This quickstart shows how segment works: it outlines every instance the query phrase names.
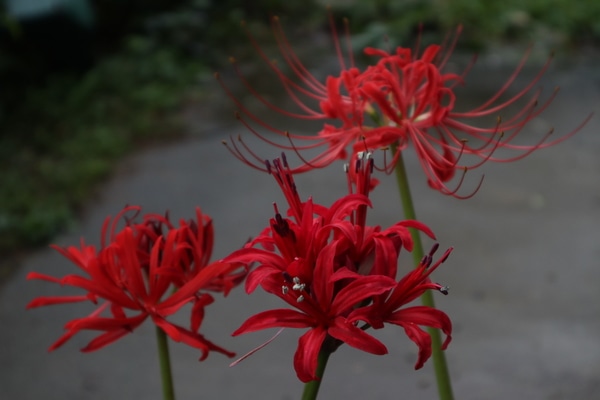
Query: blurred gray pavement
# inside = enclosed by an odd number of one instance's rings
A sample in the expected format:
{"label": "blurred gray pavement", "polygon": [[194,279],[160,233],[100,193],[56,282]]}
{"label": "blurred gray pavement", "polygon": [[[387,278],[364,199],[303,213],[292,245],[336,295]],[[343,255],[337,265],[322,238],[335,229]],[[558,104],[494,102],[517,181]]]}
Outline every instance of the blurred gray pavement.
{"label": "blurred gray pavement", "polygon": [[[442,249],[456,247],[448,261],[434,274],[434,280],[451,287],[449,296],[436,296],[437,306],[448,313],[454,324],[454,339],[446,352],[458,400],[498,399],[561,400],[600,399],[600,118],[598,114],[579,134],[558,146],[536,152],[520,162],[505,164],[488,164],[469,175],[464,188],[474,185],[482,172],[486,174],[482,189],[470,200],[454,200],[427,189],[415,158],[407,156],[418,216],[435,231]],[[98,243],[102,222],[107,215],[113,216],[127,204],[140,204],[146,213],[169,211],[174,218],[191,217],[197,205],[214,219],[216,234],[213,260],[225,256],[261,230],[272,216],[272,201],[285,204],[272,177],[247,168],[228,154],[220,142],[229,135],[251,136],[227,114],[215,122],[213,100],[223,96],[218,91],[186,114],[193,136],[179,142],[139,151],[122,162],[112,180],[101,186],[76,227],[54,241],[61,246],[76,245],[82,235],[90,243]],[[77,269],[51,249],[40,249],[25,259],[20,268],[0,290],[0,399],[35,399],[54,400],[159,399],[161,395],[153,328],[148,320],[142,328],[100,351],[88,354],[78,352],[94,335],[80,334],[52,354],[45,351],[60,336],[65,322],[88,313],[85,305],[63,305],[26,311],[24,306],[36,296],[66,294],[69,289],[41,281],[25,281],[26,274],[32,270],[60,277]],[[178,399],[298,399],[303,388],[293,372],[292,358],[300,332],[288,329],[266,348],[231,369],[228,358],[214,353],[203,363],[198,362],[199,352],[183,345],[171,345]],[[436,399],[436,390],[430,362],[420,371],[413,370],[417,349],[400,328],[389,326],[375,334],[389,347],[390,355],[374,356],[343,346],[331,357],[322,386],[321,399]],[[552,124],[561,133],[575,127],[590,111],[600,111],[600,70],[574,65],[568,70],[554,70],[547,87],[562,85],[562,91],[550,109],[529,127],[527,142],[532,143]],[[234,338],[229,335],[248,317],[262,310],[283,306],[278,300],[257,292],[249,297],[240,288],[224,299],[220,297],[209,307],[202,331],[215,342],[242,355],[272,336],[273,332],[259,332]],[[335,166],[298,177],[297,182],[301,195],[327,205],[345,193],[345,178],[340,168]],[[393,177],[380,176],[382,182],[372,197],[371,222],[385,227],[403,218]],[[276,157],[278,153],[257,142],[251,143],[263,156]],[[484,73],[475,87],[485,91],[486,74],[491,70],[478,66]],[[411,268],[408,256],[401,258],[403,271]]]}

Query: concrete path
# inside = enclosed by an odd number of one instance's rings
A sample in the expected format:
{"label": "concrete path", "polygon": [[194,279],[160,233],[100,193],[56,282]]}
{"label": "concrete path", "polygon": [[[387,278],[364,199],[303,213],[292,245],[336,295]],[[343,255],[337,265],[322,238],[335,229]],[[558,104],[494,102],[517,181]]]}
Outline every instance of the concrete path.
{"label": "concrete path", "polygon": [[[460,201],[445,197],[426,188],[415,159],[408,157],[419,217],[435,231],[442,247],[456,247],[448,262],[435,273],[435,280],[451,286],[450,296],[437,296],[438,306],[449,314],[455,324],[454,339],[447,352],[458,400],[498,399],[563,400],[600,398],[600,116],[596,116],[583,131],[567,142],[511,164],[489,164],[477,171],[487,174],[483,187],[472,200]],[[57,400],[160,399],[160,389],[153,326],[147,325],[107,348],[87,355],[78,351],[92,336],[81,334],[50,355],[45,350],[62,334],[62,326],[72,318],[83,316],[88,308],[75,305],[58,306],[26,311],[24,306],[36,296],[66,294],[66,289],[49,283],[24,280],[27,272],[36,271],[63,277],[75,268],[51,249],[41,249],[25,259],[19,271],[0,290],[0,398]],[[246,134],[240,126],[206,119],[215,111],[198,106],[198,113],[189,116],[190,130],[201,133],[178,143],[141,151],[123,161],[113,179],[101,187],[75,228],[55,240],[61,247],[78,243],[80,235],[97,244],[103,218],[115,214],[126,204],[141,204],[146,212],[164,212],[167,208],[175,218],[192,216],[196,205],[213,217],[216,231],[215,259],[228,254],[265,226],[272,213],[272,202],[284,203],[272,178],[247,168],[228,154],[219,142],[228,135]],[[204,363],[197,362],[198,352],[182,345],[172,345],[177,395],[182,399],[298,399],[302,388],[293,371],[292,358],[299,332],[288,330],[266,348],[234,368],[228,368],[229,359],[214,353]],[[378,333],[391,352],[379,358],[343,346],[332,356],[322,388],[322,399],[436,399],[430,362],[422,371],[412,371],[417,349],[400,330],[390,326]],[[600,109],[600,74],[584,66],[566,71],[555,71],[546,87],[559,84],[564,88],[554,104],[531,128],[531,143],[551,124],[561,133],[577,125],[589,112]],[[241,354],[266,340],[273,332],[261,332],[232,339],[229,334],[249,316],[261,310],[282,306],[278,300],[258,292],[249,297],[239,290],[209,307],[203,332],[214,341]],[[344,194],[345,180],[340,169],[334,167],[297,178],[301,194],[325,205]],[[400,219],[401,213],[392,177],[382,177],[383,182],[373,196],[372,222],[386,226]],[[256,144],[264,156],[277,156],[264,146]],[[404,257],[403,269],[411,268]]]}

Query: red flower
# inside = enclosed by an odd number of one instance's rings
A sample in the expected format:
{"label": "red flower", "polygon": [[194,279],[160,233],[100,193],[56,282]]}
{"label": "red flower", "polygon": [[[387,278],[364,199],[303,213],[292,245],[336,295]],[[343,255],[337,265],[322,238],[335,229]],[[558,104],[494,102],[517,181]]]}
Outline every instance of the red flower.
{"label": "red flower", "polygon": [[[155,214],[145,215],[143,223],[137,228],[143,228],[147,238],[142,237],[152,245],[154,239],[164,234],[163,229],[180,231],[178,240],[187,247],[187,251],[182,251],[177,270],[178,274],[173,276],[173,283],[176,287],[180,287],[196,276],[199,272],[209,264],[213,249],[214,235],[212,220],[209,216],[202,214],[201,210],[196,208],[196,220],[179,220],[179,229],[171,223],[168,218]],[[204,290],[216,292],[222,292],[226,295],[245,278],[247,272],[245,268],[238,271],[217,275]],[[144,252],[138,254],[150,253],[151,247]]]}
{"label": "red flower", "polygon": [[[230,357],[234,354],[210,342],[198,332],[204,315],[204,307],[214,301],[210,295],[201,291],[212,290],[228,292],[232,286],[239,282],[245,271],[239,272],[240,264],[217,262],[208,264],[212,243],[212,227],[210,219],[197,210],[198,221],[181,222],[179,228],[175,228],[166,217],[148,214],[142,223],[135,224],[128,220],[126,226],[120,231],[116,231],[116,225],[126,212],[133,210],[140,211],[138,207],[129,207],[122,211],[112,223],[108,245],[105,240],[110,221],[108,217],[102,229],[102,246],[97,252],[95,247],[81,242],[81,249],[74,247],[64,249],[57,246],[52,246],[82,270],[83,275],[71,274],[59,279],[35,272],[28,274],[27,279],[39,279],[83,289],[88,293],[78,296],[39,297],[28,303],[28,308],[57,304],[85,301],[89,301],[98,306],[89,316],[69,321],[64,328],[68,331],[50,347],[50,351],[57,349],[80,330],[95,330],[104,332],[91,341],[82,351],[86,352],[98,350],[131,332],[149,317],[159,327],[175,341],[185,343],[202,351],[201,359],[207,358],[209,351],[217,351]],[[194,303],[189,329],[169,322],[168,317],[190,302]],[[109,316],[101,316],[104,311],[109,312]]]}
{"label": "red flower", "polygon": [[[300,269],[311,268],[312,281],[304,281],[297,276],[291,276],[285,269],[278,274],[263,275],[260,283],[264,290],[279,297],[298,311],[290,309],[277,309],[262,312],[249,318],[232,335],[236,335],[274,327],[311,328],[300,338],[294,359],[294,366],[299,379],[305,382],[316,379],[315,375],[319,351],[328,336],[367,352],[375,354],[384,354],[388,352],[383,344],[363,331],[354,324],[348,322],[346,317],[356,305],[371,297],[389,291],[394,284],[393,280],[384,276],[360,276],[336,264],[334,260],[337,255],[337,243],[333,242],[321,249],[315,263],[311,265],[306,264],[304,260],[298,259],[289,269],[301,264]],[[280,262],[284,260],[274,255],[273,261],[281,261],[272,266],[288,269]],[[267,264],[261,264],[263,268],[268,268]]]}
{"label": "red flower", "polygon": [[[399,47],[392,53],[367,47],[364,53],[378,59],[374,64],[364,69],[355,68],[350,50],[350,66],[345,65],[337,35],[332,23],[334,42],[341,68],[338,76],[329,76],[323,84],[307,70],[291,49],[277,18],[273,18],[273,28],[282,57],[295,77],[288,77],[260,48],[250,35],[252,45],[275,74],[284,89],[298,107],[298,111],[288,111],[264,98],[238,73],[244,84],[257,99],[267,107],[288,117],[310,120],[337,120],[337,125],[325,124],[317,135],[302,135],[280,130],[262,121],[228,91],[240,110],[240,118],[253,133],[275,146],[297,152],[304,164],[294,169],[295,173],[326,166],[338,159],[343,159],[362,150],[395,147],[402,152],[412,143],[431,187],[445,194],[456,196],[462,177],[455,188],[447,187],[458,169],[462,174],[489,161],[507,162],[520,159],[534,151],[561,142],[581,129],[591,116],[572,132],[548,142],[552,130],[533,145],[519,145],[512,143],[527,123],[543,112],[556,95],[556,91],[545,101],[539,102],[540,90],[534,88],[548,67],[550,59],[533,79],[508,100],[503,99],[521,71],[529,55],[528,51],[513,73],[497,92],[481,105],[468,111],[460,112],[455,109],[457,99],[453,88],[461,84],[469,68],[460,75],[443,71],[456,43],[456,37],[446,49],[438,45],[431,45],[421,52]],[[232,141],[230,150],[247,164],[260,169],[261,160],[242,141],[239,145]],[[256,130],[255,125],[286,137],[288,144],[274,142]],[[530,96],[516,113],[503,116],[508,107]],[[309,159],[303,158],[302,150],[322,148],[321,152]],[[383,167],[389,174],[394,168],[399,152]],[[512,154],[502,157],[495,157],[496,149],[511,149]],[[492,116],[495,122],[490,125],[479,126],[479,119]],[[461,159],[465,155],[472,155],[480,160],[463,163]]]}
{"label": "red flower", "polygon": [[[411,220],[400,221],[384,230],[377,226],[366,226],[367,214],[367,207],[371,204],[359,204],[351,214],[349,220],[340,222],[336,228],[337,237],[345,238],[347,250],[345,254],[347,261],[354,265],[357,271],[362,274],[372,274],[385,275],[395,279],[397,272],[397,260],[402,246],[408,251],[413,250],[413,243],[409,228],[413,228],[421,231],[431,238],[435,238],[434,233],[425,225],[419,221]],[[361,152],[352,158],[352,163],[346,167],[348,182],[349,192],[361,194],[367,198],[374,185],[372,175],[374,164],[371,153]]]}
{"label": "red flower", "polygon": [[356,186],[356,191],[338,200],[329,208],[314,204],[312,199],[301,203],[290,170],[285,161],[276,160],[266,166],[280,185],[290,206],[289,218],[283,218],[275,206],[276,216],[271,221],[271,225],[246,247],[231,254],[223,261],[246,264],[256,263],[257,267],[250,273],[246,282],[246,292],[251,293],[260,285],[265,291],[279,297],[294,309],[278,309],[265,311],[251,317],[235,331],[234,335],[275,327],[309,328],[300,339],[294,358],[294,366],[299,379],[305,382],[315,379],[318,355],[322,348],[332,351],[344,343],[372,354],[386,354],[387,348],[357,325],[360,318],[352,317],[375,299],[382,302],[397,285],[396,281],[397,261],[401,247],[412,249],[412,242],[408,228],[421,229],[430,236],[434,234],[425,226],[415,221],[402,221],[385,230],[365,225],[366,210],[370,203],[367,196],[370,185],[370,174],[374,164],[367,154],[354,164],[354,173],[349,175],[351,192]]}
{"label": "red flower", "polygon": [[447,294],[448,288],[430,281],[429,277],[432,272],[447,259],[452,249],[448,249],[438,261],[432,266],[433,255],[438,247],[437,243],[432,249],[429,254],[425,256],[417,268],[405,275],[395,286],[392,291],[383,295],[375,296],[371,305],[353,311],[347,319],[351,321],[364,321],[376,329],[383,328],[385,322],[403,327],[408,337],[419,346],[419,355],[414,369],[420,369],[431,355],[431,339],[429,334],[421,329],[419,325],[428,326],[442,330],[446,335],[446,339],[442,345],[442,350],[446,349],[451,340],[452,325],[450,320],[444,312],[430,307],[422,306],[402,307],[421,296],[426,290],[435,290]]}

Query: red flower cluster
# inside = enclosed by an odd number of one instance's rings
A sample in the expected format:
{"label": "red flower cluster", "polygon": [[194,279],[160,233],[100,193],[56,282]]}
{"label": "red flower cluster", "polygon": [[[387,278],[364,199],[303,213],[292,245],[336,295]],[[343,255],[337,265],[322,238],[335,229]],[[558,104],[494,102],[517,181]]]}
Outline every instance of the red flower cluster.
{"label": "red flower cluster", "polygon": [[[238,72],[244,84],[256,98],[269,108],[288,117],[310,120],[336,120],[336,125],[325,124],[317,135],[294,134],[280,130],[260,120],[225,88],[240,110],[240,118],[252,132],[271,144],[298,153],[305,164],[293,170],[299,172],[326,166],[338,159],[344,159],[365,149],[387,149],[392,146],[397,150],[392,160],[383,167],[388,173],[393,170],[400,152],[412,144],[431,187],[445,194],[455,196],[462,182],[462,176],[456,187],[447,187],[457,172],[464,173],[489,161],[509,162],[520,159],[534,151],[561,142],[578,131],[591,116],[571,132],[549,142],[550,131],[533,145],[517,145],[514,141],[526,124],[543,112],[556,95],[556,91],[544,102],[539,102],[540,90],[533,89],[548,67],[550,59],[533,80],[508,99],[504,98],[525,64],[528,52],[508,80],[497,92],[481,105],[461,113],[454,108],[457,102],[454,87],[462,84],[468,68],[461,75],[443,72],[454,47],[460,30],[446,49],[439,45],[430,45],[422,52],[401,47],[392,52],[369,48],[364,49],[365,54],[377,58],[376,62],[364,69],[355,68],[350,50],[351,67],[346,67],[333,22],[334,41],[341,68],[339,75],[328,77],[323,84],[307,70],[291,49],[277,18],[273,18],[273,26],[279,49],[285,62],[296,78],[288,77],[277,64],[266,56],[251,36],[251,42],[258,53],[276,75],[282,86],[298,108],[298,112],[288,111],[262,97]],[[239,145],[232,141],[230,150],[240,159],[257,168],[256,160],[248,158],[246,151],[253,158],[258,158],[243,144]],[[287,145],[271,141],[253,128],[253,124],[284,136],[290,141]],[[519,110],[508,116],[501,115],[510,106],[530,95]],[[310,159],[303,159],[301,151],[325,147],[320,153]],[[503,158],[494,155],[497,149],[509,149],[514,153]],[[484,116],[494,123],[484,126],[477,126]],[[461,158],[468,154],[479,160],[462,162]]]}
{"label": "red flower cluster", "polygon": [[373,164],[369,154],[360,154],[353,173],[349,174],[350,184],[357,191],[338,200],[329,208],[313,203],[312,199],[302,203],[285,159],[267,163],[267,168],[274,176],[281,187],[289,205],[289,218],[284,218],[275,206],[275,216],[266,230],[244,248],[228,256],[224,261],[245,264],[256,263],[258,267],[249,273],[246,283],[247,293],[253,292],[259,285],[266,291],[279,297],[294,309],[278,309],[266,311],[250,317],[233,335],[275,327],[310,328],[300,339],[294,360],[295,371],[303,383],[315,379],[318,355],[323,346],[329,346],[333,350],[343,343],[370,353],[381,355],[387,353],[385,345],[364,331],[370,325],[377,329],[387,322],[403,326],[411,339],[419,346],[421,352],[415,368],[420,368],[431,354],[430,336],[417,325],[425,325],[442,329],[448,336],[444,348],[450,340],[451,322],[444,312],[427,307],[402,307],[430,288],[446,292],[445,288],[429,281],[429,275],[449,254],[450,250],[431,268],[431,255],[427,256],[421,265],[396,283],[398,255],[403,247],[410,251],[413,244],[408,227],[418,229],[433,238],[433,233],[424,225],[416,221],[401,221],[384,230],[377,226],[366,226],[366,209],[372,205],[367,196],[370,189],[370,176]]}
{"label": "red flower cluster", "polygon": [[[139,224],[124,216],[131,211],[140,212],[139,207],[127,207],[111,223],[108,217],[102,228],[102,241],[100,249],[82,242],[80,248],[72,246],[67,248],[53,247],[83,271],[82,275],[73,274],[58,278],[34,272],[28,275],[26,279],[38,279],[80,288],[86,291],[85,295],[73,296],[39,297],[28,303],[28,308],[57,304],[88,301],[97,306],[90,315],[70,321],[65,326],[66,332],[50,347],[50,351],[59,347],[81,330],[94,330],[103,332],[81,350],[87,352],[98,350],[131,332],[148,318],[174,340],[202,350],[201,359],[205,359],[212,350],[230,356],[234,354],[214,344],[198,332],[204,316],[204,308],[213,302],[212,296],[204,291],[228,292],[245,278],[246,268],[240,264],[219,262],[209,264],[213,241],[212,221],[197,208],[196,213],[197,220],[181,221],[179,227],[174,226],[167,217],[153,214],[147,214]],[[193,303],[189,329],[170,322],[166,319],[187,303]],[[121,219],[125,219],[125,226],[118,231],[117,226]],[[101,316],[106,311],[109,316]]]}

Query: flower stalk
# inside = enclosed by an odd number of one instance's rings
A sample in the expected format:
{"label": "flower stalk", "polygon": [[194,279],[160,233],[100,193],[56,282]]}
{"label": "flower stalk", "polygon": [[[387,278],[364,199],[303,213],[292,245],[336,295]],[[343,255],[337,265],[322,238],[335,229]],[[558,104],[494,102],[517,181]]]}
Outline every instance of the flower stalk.
{"label": "flower stalk", "polygon": [[317,379],[310,381],[305,384],[301,400],[313,400],[317,399],[318,392],[320,388],[320,386],[324,373],[328,360],[332,352],[325,343],[319,353],[316,374]]}
{"label": "flower stalk", "polygon": [[[442,342],[439,330],[430,327],[427,329],[431,338],[432,348],[432,355],[437,386],[440,400],[454,400],[450,376],[444,352],[442,350]],[[402,153],[394,146],[392,146],[392,151],[397,158],[395,169],[395,173],[405,219],[411,219],[416,220],[416,215]],[[419,265],[424,255],[423,246],[421,240],[419,231],[409,227],[414,245],[412,253],[415,266]],[[431,291],[425,291],[421,296],[421,301],[424,306],[435,308],[435,303]]]}
{"label": "flower stalk", "polygon": [[167,336],[163,330],[157,326],[155,328],[157,341],[159,361],[163,396],[163,400],[175,400],[174,386],[173,382],[168,341]]}

